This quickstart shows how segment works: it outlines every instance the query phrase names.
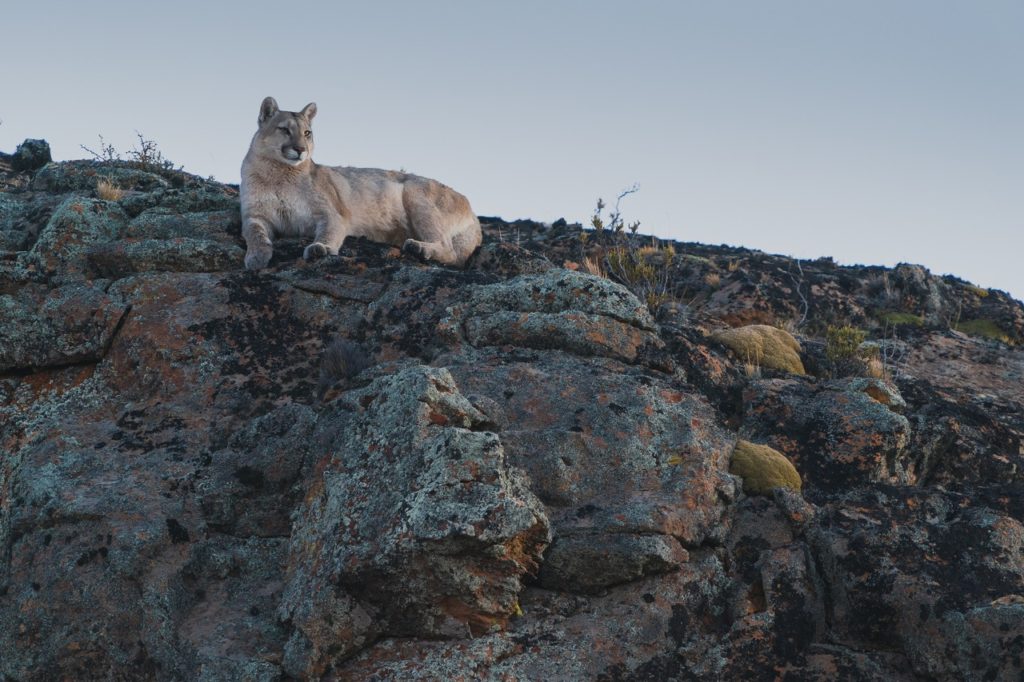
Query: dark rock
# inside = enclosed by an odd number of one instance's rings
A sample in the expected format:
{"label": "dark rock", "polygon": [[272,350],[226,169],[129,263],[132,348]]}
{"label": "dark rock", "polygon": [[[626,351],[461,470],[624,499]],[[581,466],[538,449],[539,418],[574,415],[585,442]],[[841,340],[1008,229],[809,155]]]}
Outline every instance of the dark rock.
{"label": "dark rock", "polygon": [[17,172],[33,171],[52,161],[50,146],[44,139],[27,139],[19,145],[10,160],[12,169]]}
{"label": "dark rock", "polygon": [[945,679],[1008,679],[1022,674],[1021,658],[1012,641],[1024,641],[1024,605],[1016,600],[1024,573],[1024,527],[1019,519],[973,504],[965,495],[900,488],[878,488],[853,493],[822,510],[808,535],[829,588],[834,638],[854,649],[896,649],[906,656],[917,675]]}
{"label": "dark rock", "polygon": [[0,309],[4,321],[0,328],[0,372],[15,370],[30,370],[59,365],[99,361],[108,348],[116,329],[126,312],[127,307],[120,297],[107,294],[101,287],[82,283],[49,290],[38,285],[21,287],[15,294],[0,295]]}
{"label": "dark rock", "polygon": [[550,589],[584,593],[598,593],[612,586],[675,570],[688,560],[688,554],[674,537],[661,534],[646,535],[626,533],[594,534],[587,533],[560,536],[545,553],[539,584]]}
{"label": "dark rock", "polygon": [[245,250],[235,245],[206,239],[177,238],[167,239],[123,240],[115,243],[107,242],[89,247],[84,254],[91,270],[98,276],[110,279],[118,279],[133,273],[146,272],[215,272],[227,270],[243,261]]}
{"label": "dark rock", "polygon": [[745,414],[741,431],[746,439],[765,444],[783,453],[798,469],[808,495],[839,492],[874,482],[910,483],[916,480],[918,465],[909,449],[911,430],[907,418],[899,414],[894,390],[878,380],[867,381],[845,379],[819,384],[793,379],[771,379],[751,382],[744,394]]}

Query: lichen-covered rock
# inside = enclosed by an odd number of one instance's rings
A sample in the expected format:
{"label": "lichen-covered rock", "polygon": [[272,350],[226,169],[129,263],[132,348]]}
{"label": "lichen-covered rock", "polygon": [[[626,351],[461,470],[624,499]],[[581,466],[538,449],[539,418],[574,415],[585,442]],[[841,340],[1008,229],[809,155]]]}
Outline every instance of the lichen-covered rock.
{"label": "lichen-covered rock", "polygon": [[605,534],[579,533],[559,536],[547,551],[539,578],[540,584],[550,589],[581,593],[596,593],[618,584],[634,581],[646,576],[677,570],[690,556],[675,538],[662,534],[609,533]]}
{"label": "lichen-covered rock", "polygon": [[455,309],[453,317],[445,322],[447,327],[461,326],[469,343],[476,347],[508,345],[544,349],[559,349],[584,356],[595,355],[635,362],[665,346],[654,332],[655,326],[647,308],[627,289],[609,280],[568,270],[555,269],[536,275],[522,275],[506,282],[469,288],[469,303]]}
{"label": "lichen-covered rock", "polygon": [[39,368],[98,360],[106,350],[127,308],[119,296],[107,294],[101,287],[87,284],[77,284],[50,290],[37,285],[24,286],[14,293],[0,296],[0,372],[18,369]]}
{"label": "lichen-covered rock", "polygon": [[793,336],[784,330],[767,325],[750,325],[721,331],[712,335],[711,339],[729,347],[740,361],[759,367],[778,370],[795,374],[804,374],[805,370],[800,358],[800,345]]}
{"label": "lichen-covered rock", "polygon": [[[733,247],[681,244],[663,264],[666,300],[655,319],[632,293],[612,282],[555,266],[648,243],[638,235],[580,234],[579,226],[484,220],[485,245],[464,271],[414,262],[392,246],[350,238],[337,255],[306,263],[301,239],[280,239],[267,271],[242,271],[237,188],[182,173],[122,163],[67,162],[18,173],[0,156],[0,679],[278,680],[283,679],[979,680],[1020,678],[1024,585],[1024,349],[946,329],[952,318],[991,321],[1012,343],[1024,338],[1024,306],[1004,294],[911,266],[889,269],[790,259]],[[804,368],[814,374],[762,380],[742,356],[710,338],[715,329],[756,322],[799,328]],[[803,491],[771,486],[767,495],[743,495],[729,462],[739,436],[777,449],[803,474]],[[830,324],[864,329],[879,352],[878,378],[833,379],[823,334]],[[319,378],[331,339],[344,339],[362,352],[356,370],[324,391]],[[116,202],[91,199],[103,178],[124,191]]]}
{"label": "lichen-covered rock", "polygon": [[555,351],[534,351],[528,354],[509,355],[498,351],[474,356],[472,363],[456,363],[454,358],[442,357],[466,395],[488,397],[504,413],[500,418],[508,424],[501,433],[507,458],[529,474],[532,488],[547,506],[557,533],[598,530],[617,533],[660,533],[673,536],[689,548],[724,536],[723,501],[733,498],[734,484],[726,469],[734,438],[721,427],[712,408],[702,399],[673,386],[670,381],[638,370],[625,371],[623,366],[608,360],[597,362]]}
{"label": "lichen-covered rock", "polygon": [[42,271],[53,279],[61,281],[73,281],[92,278],[88,266],[87,252],[90,247],[118,239],[127,223],[127,217],[116,203],[101,200],[72,197],[66,200],[56,209],[34,244],[31,253]]}
{"label": "lichen-covered rock", "polygon": [[773,488],[784,487],[799,491],[801,487],[800,475],[786,457],[770,447],[741,440],[738,441],[731,457],[730,472],[742,478],[744,482],[744,491],[753,494],[769,494]]}
{"label": "lichen-covered rock", "polygon": [[919,466],[909,448],[911,431],[908,419],[895,410],[896,405],[883,404],[864,389],[868,385],[857,380],[843,379],[816,385],[805,380],[791,379],[770,379],[751,382],[743,394],[744,413],[741,433],[745,439],[760,442],[781,452],[798,470],[806,492],[812,496],[824,492],[842,492],[857,486],[876,482],[913,483]]}
{"label": "lichen-covered rock", "polygon": [[98,181],[105,180],[123,190],[151,191],[160,188],[169,188],[172,184],[158,175],[136,168],[124,163],[105,164],[93,161],[68,161],[70,162],[48,163],[35,174],[31,186],[33,190],[53,193],[82,192],[93,192]]}
{"label": "lichen-covered rock", "polygon": [[230,269],[242,262],[245,250],[233,244],[225,244],[220,241],[180,237],[171,239],[124,240],[96,245],[87,249],[86,256],[91,269],[100,276],[111,279],[117,279],[133,273],[152,271],[193,272],[216,272]]}
{"label": "lichen-covered rock", "polygon": [[415,680],[521,680],[549,680],[634,679],[639,680],[716,679],[714,672],[704,675],[695,671],[704,661],[688,662],[682,654],[700,638],[700,632],[722,614],[719,594],[727,580],[722,564],[714,557],[703,553],[663,579],[655,577],[620,586],[612,593],[601,596],[566,595],[545,590],[527,589],[520,602],[523,615],[513,620],[508,631],[462,640],[438,641],[404,638],[386,638],[336,668],[334,675],[341,680],[390,679]]}
{"label": "lichen-covered rock", "polygon": [[854,493],[822,509],[808,535],[830,591],[833,637],[854,649],[895,648],[906,656],[917,675],[940,679],[1016,679],[1022,674],[1021,649],[1024,633],[1020,604],[998,602],[1019,592],[1024,575],[1024,526],[1018,518],[994,509],[976,505],[964,495],[938,491],[878,488]]}
{"label": "lichen-covered rock", "polygon": [[[342,601],[376,614],[376,627],[395,636],[463,637],[500,627],[515,613],[523,576],[538,569],[541,555],[550,538],[546,514],[519,471],[507,465],[500,441],[494,433],[476,430],[485,418],[462,396],[447,370],[412,366],[342,396],[338,415],[323,425],[320,439],[325,448],[292,532],[287,585],[280,615],[287,620],[304,611],[307,595],[325,595],[333,590]],[[311,644],[290,646],[316,654],[328,645],[315,635],[328,627],[321,622],[331,611],[305,618],[293,637],[304,638]],[[334,657],[355,651],[367,637],[368,619],[351,615],[350,639],[332,643]],[[315,670],[323,663],[311,657],[306,670]],[[356,599],[345,598],[338,585]]]}
{"label": "lichen-covered rock", "polygon": [[149,239],[160,240],[180,238],[211,240],[234,244],[240,232],[240,215],[237,209],[179,212],[162,206],[147,210],[132,218],[122,235],[127,239]]}
{"label": "lichen-covered rock", "polygon": [[567,311],[574,311],[606,317],[645,330],[655,330],[654,323],[648,310],[628,289],[608,279],[564,269],[556,269],[537,275],[523,275],[502,283],[475,287],[470,290],[470,302],[467,312],[468,316],[477,316],[501,311],[532,312],[556,314]]}
{"label": "lichen-covered rock", "polygon": [[17,148],[11,159],[11,168],[17,172],[35,170],[52,161],[50,146],[44,139],[25,139]]}

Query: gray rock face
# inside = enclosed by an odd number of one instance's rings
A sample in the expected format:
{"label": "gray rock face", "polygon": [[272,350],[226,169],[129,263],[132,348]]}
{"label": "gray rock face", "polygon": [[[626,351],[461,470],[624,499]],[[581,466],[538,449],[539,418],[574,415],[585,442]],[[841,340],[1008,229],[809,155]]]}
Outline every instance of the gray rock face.
{"label": "gray rock face", "polygon": [[[527,486],[522,473],[508,466],[498,436],[478,429],[485,419],[461,394],[448,371],[414,365],[343,396],[337,416],[325,414],[318,438],[324,449],[293,531],[281,618],[300,622],[289,650],[309,652],[309,661],[299,669],[308,674],[323,671],[325,653],[355,652],[376,630],[399,636],[464,637],[500,628],[517,609],[522,576],[536,571],[550,535],[543,507]],[[326,600],[327,610],[311,614],[306,600],[310,594]]]}
{"label": "gray rock face", "polygon": [[[286,679],[941,680],[1017,679],[1022,675],[1024,545],[1022,354],[1005,343],[1024,338],[1024,305],[919,267],[852,268],[692,243],[656,253],[667,299],[655,319],[625,285],[579,272],[582,255],[598,263],[608,249],[646,247],[649,238],[590,233],[585,241],[573,226],[484,220],[486,243],[465,271],[407,260],[395,247],[350,239],[337,256],[305,263],[298,241],[280,240],[267,271],[242,270],[237,189],[181,173],[91,162],[52,163],[21,173],[0,157],[0,679],[282,680]],[[797,327],[806,376],[752,371],[710,339],[723,326],[751,323]],[[748,497],[728,467],[738,438],[768,444],[789,458],[803,479],[802,491],[765,484],[762,496]],[[886,375],[837,377],[823,334],[830,324],[856,324],[874,332]],[[935,326],[959,309],[972,321],[974,336]],[[916,323],[898,333],[870,322],[893,312]],[[93,197],[100,179],[124,191],[115,202]]]}
{"label": "gray rock face", "polygon": [[467,341],[475,347],[509,345],[533,348],[562,348],[583,356],[598,355],[633,362],[646,351],[660,349],[665,345],[654,333],[654,323],[647,309],[626,288],[604,279],[567,270],[552,270],[536,275],[524,275],[505,282],[469,288],[469,302],[461,309],[455,308],[454,319],[447,320],[448,325],[461,325]]}
{"label": "gray rock face", "polygon": [[911,438],[909,420],[899,413],[903,400],[894,389],[877,380],[847,379],[820,384],[797,380],[774,379],[751,382],[744,395],[745,413],[742,431],[745,438],[767,444],[788,456],[796,464],[810,496],[823,491],[841,493],[851,488],[871,482],[912,483],[916,478],[916,462],[908,448]]}
{"label": "gray rock face", "polygon": [[13,294],[0,295],[0,316],[4,321],[0,328],[0,372],[21,368],[39,368],[99,360],[108,348],[117,326],[128,308],[119,297],[110,295],[98,286],[66,286],[54,289],[47,289],[41,286],[25,286]]}

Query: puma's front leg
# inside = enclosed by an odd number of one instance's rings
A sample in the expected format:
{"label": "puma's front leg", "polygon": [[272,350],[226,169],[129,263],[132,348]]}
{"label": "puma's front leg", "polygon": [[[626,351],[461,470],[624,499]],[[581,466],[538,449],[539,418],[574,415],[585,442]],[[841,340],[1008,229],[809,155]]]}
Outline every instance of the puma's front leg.
{"label": "puma's front leg", "polygon": [[305,248],[303,256],[307,260],[311,260],[328,255],[336,255],[341,247],[348,232],[345,222],[339,216],[332,216],[318,220],[314,241]]}
{"label": "puma's front leg", "polygon": [[272,239],[272,232],[267,222],[260,217],[247,217],[243,223],[242,234],[247,244],[247,252],[244,260],[246,268],[251,270],[263,268],[268,264],[273,254]]}

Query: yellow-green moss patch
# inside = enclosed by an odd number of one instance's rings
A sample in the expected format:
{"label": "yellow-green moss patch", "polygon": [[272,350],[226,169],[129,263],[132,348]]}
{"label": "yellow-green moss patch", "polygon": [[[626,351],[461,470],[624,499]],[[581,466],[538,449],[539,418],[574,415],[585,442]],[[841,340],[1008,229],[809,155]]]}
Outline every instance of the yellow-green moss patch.
{"label": "yellow-green moss patch", "polygon": [[919,327],[923,325],[923,320],[921,316],[910,313],[894,311],[885,311],[877,315],[877,319],[881,322],[890,326],[912,326]]}
{"label": "yellow-green moss patch", "polygon": [[782,454],[770,447],[741,440],[735,446],[730,465],[730,472],[744,479],[744,492],[751,494],[768,495],[775,487],[784,487],[799,491],[802,487],[801,477],[791,462]]}
{"label": "yellow-green moss patch", "polygon": [[717,332],[710,337],[731,349],[741,361],[761,367],[780,370],[796,374],[806,374],[799,355],[800,345],[792,335],[781,329],[767,325],[749,325]]}
{"label": "yellow-green moss patch", "polygon": [[984,298],[988,297],[989,293],[987,289],[974,285],[965,285],[965,289],[969,292],[980,298]]}
{"label": "yellow-green moss patch", "polygon": [[971,335],[990,339],[1000,341],[1007,344],[1011,344],[1011,339],[1008,333],[1001,328],[994,321],[983,319],[976,319],[958,323],[955,328],[959,331]]}

